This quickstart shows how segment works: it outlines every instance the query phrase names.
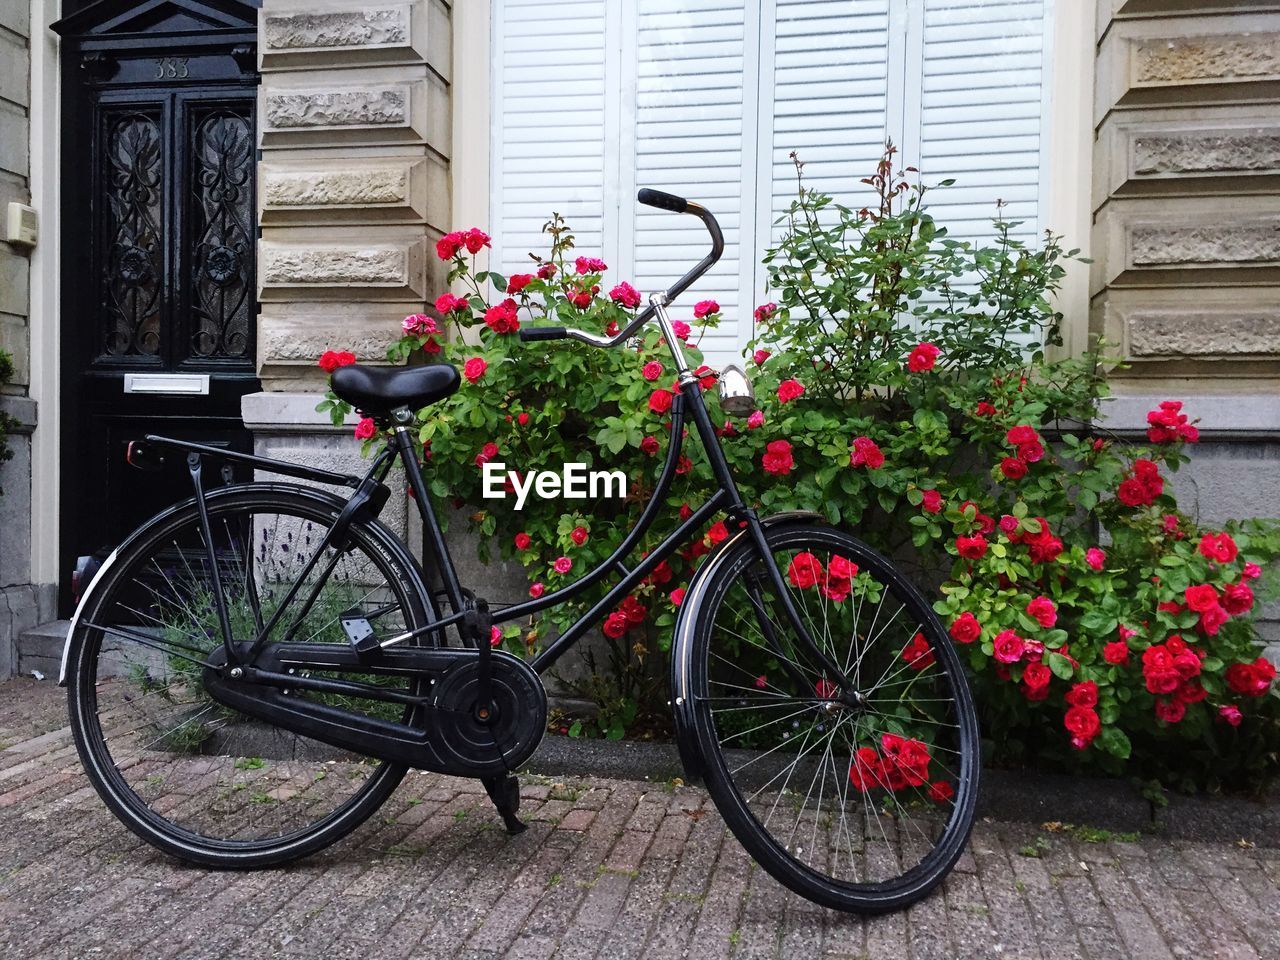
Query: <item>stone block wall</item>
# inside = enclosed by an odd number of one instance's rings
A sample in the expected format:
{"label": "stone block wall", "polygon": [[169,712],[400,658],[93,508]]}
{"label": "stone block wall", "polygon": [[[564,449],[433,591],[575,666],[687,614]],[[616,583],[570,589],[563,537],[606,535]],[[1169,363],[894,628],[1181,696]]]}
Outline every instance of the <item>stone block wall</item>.
{"label": "stone block wall", "polygon": [[[259,20],[258,51],[262,78],[259,97],[259,281],[258,362],[264,393],[246,398],[242,412],[262,454],[332,464],[337,456],[345,469],[359,470],[358,446],[350,438],[350,425],[335,429],[313,409],[327,380],[315,361],[326,349],[353,351],[362,362],[377,362],[400,333],[401,320],[446,288],[446,276],[432,248],[449,223],[451,11],[445,0],[374,4],[343,0],[264,0]],[[406,529],[404,503],[390,504],[385,517],[403,533]]]}
{"label": "stone block wall", "polygon": [[[1161,399],[1182,398],[1191,417],[1201,417],[1201,441],[1192,451],[1192,463],[1172,480],[1184,508],[1210,526],[1236,516],[1280,517],[1280,221],[1280,7],[1244,0],[1097,0],[1094,123],[1091,331],[1104,336],[1129,366],[1111,376],[1115,398],[1106,411],[1108,426],[1137,435],[1145,428],[1145,413]],[[1280,611],[1268,610],[1262,629],[1280,663]]]}
{"label": "stone block wall", "polygon": [[[31,434],[36,425],[36,404],[27,396],[30,379],[30,284],[29,251],[0,240],[0,347],[13,356],[15,371],[12,382],[0,388],[0,410],[14,419],[19,427],[7,438],[13,457],[0,466],[0,679],[9,676],[16,668],[15,643],[19,634],[52,615],[52,589],[40,589],[31,584]],[[0,218],[4,218],[9,202],[30,203],[29,163],[30,103],[29,5],[25,2],[0,4]]]}

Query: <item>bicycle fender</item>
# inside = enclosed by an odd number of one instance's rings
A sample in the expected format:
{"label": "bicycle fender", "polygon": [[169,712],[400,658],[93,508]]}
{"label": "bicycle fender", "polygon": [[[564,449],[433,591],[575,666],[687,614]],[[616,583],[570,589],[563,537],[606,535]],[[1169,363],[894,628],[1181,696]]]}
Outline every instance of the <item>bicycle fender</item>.
{"label": "bicycle fender", "polygon": [[[702,780],[702,762],[700,753],[694,743],[693,705],[689,680],[693,654],[693,637],[696,615],[710,583],[732,547],[749,533],[745,530],[740,530],[720,543],[711,553],[695,574],[680,606],[673,636],[670,679],[671,705],[675,722],[677,743],[686,781],[692,783]],[[786,522],[807,523],[824,523],[828,518],[815,511],[794,510],[771,515],[760,520],[765,528]]]}

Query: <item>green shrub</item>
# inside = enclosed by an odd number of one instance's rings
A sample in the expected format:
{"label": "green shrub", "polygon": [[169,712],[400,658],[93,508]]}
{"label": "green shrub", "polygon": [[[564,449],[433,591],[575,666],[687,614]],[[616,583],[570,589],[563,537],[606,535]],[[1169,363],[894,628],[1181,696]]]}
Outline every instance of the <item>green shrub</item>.
{"label": "green shrub", "polygon": [[[1178,509],[1164,477],[1183,464],[1197,429],[1174,401],[1152,411],[1148,443],[1135,446],[1098,431],[1096,413],[1107,388],[1098,355],[1049,360],[1044,351],[1060,342],[1053,298],[1072,256],[1052,234],[1035,250],[1015,239],[1017,224],[997,218],[990,245],[956,241],[927,213],[927,190],[894,169],[891,148],[871,178],[872,204],[857,211],[800,185],[781,242],[767,254],[772,302],[759,307],[749,363],[762,409],[749,420],[724,417],[711,390],[705,394],[745,496],[768,511],[815,509],[907,564],[941,596],[936,605],[971,668],[990,760],[1130,774],[1181,786],[1258,783],[1275,769],[1280,719],[1268,665],[1257,657],[1255,623],[1261,569],[1280,553],[1280,530],[1274,522],[1248,521],[1206,531]],[[520,345],[513,328],[532,319],[604,331],[633,317],[639,298],[623,283],[603,294],[603,263],[573,256],[572,238],[558,217],[548,224],[551,252],[515,277],[473,271],[488,238],[477,229],[448,235],[437,250],[467,297],[442,296],[435,317],[411,316],[391,360],[425,355],[457,363],[468,379],[455,398],[419,412],[433,494],[468,510],[482,548],[520,561],[539,590],[563,586],[609,554],[646,504],[662,457],[673,372],[654,329],[623,350],[595,350],[580,344]],[[660,711],[663,665],[678,602],[699,557],[727,533],[720,523],[636,591],[604,624],[610,654],[585,687],[607,710],[598,725],[613,734]],[[555,468],[569,460],[625,471],[632,485],[626,503],[601,505],[530,499],[521,513],[481,495],[481,462],[501,458],[510,469]],[[695,439],[647,549],[714,488]],[[513,650],[532,653],[545,639],[546,624],[510,625],[503,639]],[[599,596],[597,592],[547,617],[562,628]],[[719,321],[719,306],[705,301],[695,309],[700,329]],[[321,405],[339,419],[346,409],[331,396]],[[356,431],[376,443],[371,422]]]}

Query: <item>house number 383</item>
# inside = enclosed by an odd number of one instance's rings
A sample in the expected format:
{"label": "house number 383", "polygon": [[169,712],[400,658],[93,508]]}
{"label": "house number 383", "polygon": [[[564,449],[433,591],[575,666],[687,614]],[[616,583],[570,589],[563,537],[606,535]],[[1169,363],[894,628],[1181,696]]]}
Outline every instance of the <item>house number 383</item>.
{"label": "house number 383", "polygon": [[154,61],[156,72],[154,79],[184,79],[189,77],[187,57],[166,57],[164,58],[156,58]]}

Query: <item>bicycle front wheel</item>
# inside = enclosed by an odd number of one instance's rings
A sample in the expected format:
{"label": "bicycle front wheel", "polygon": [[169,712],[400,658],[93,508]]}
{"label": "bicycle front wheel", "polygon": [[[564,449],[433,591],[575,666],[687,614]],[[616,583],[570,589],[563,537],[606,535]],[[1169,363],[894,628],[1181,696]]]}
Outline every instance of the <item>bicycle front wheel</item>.
{"label": "bicycle front wheel", "polygon": [[[133,536],[104,570],[79,612],[70,640],[68,671],[70,720],[75,741],[91,782],[118,819],[148,842],[181,859],[213,867],[258,867],[278,864],[318,850],[359,825],[390,795],[406,771],[399,765],[369,760],[254,720],[213,700],[204,688],[201,662],[223,644],[218,595],[223,599],[235,642],[249,642],[276,617],[271,642],[347,643],[338,616],[357,609],[385,636],[428,623],[421,581],[408,567],[392,534],[379,523],[355,523],[342,550],[326,549],[290,600],[290,591],[341,510],[343,501],[306,488],[263,484],[213,492],[207,498],[212,544],[206,542],[196,504],[191,501],[162,514]],[[324,696],[336,706],[411,723],[411,708],[353,697]],[[418,693],[416,678],[343,676]]]}
{"label": "bicycle front wheel", "polygon": [[829,527],[790,523],[768,529],[766,537],[795,607],[827,663],[798,639],[754,543],[745,537],[729,548],[687,598],[691,628],[684,695],[708,788],[728,826],[761,866],[790,889],[827,907],[856,912],[881,912],[903,908],[927,894],[948,873],[962,851],[973,823],[979,766],[978,724],[966,679],[952,645],[926,600],[892,564],[855,538]]}

